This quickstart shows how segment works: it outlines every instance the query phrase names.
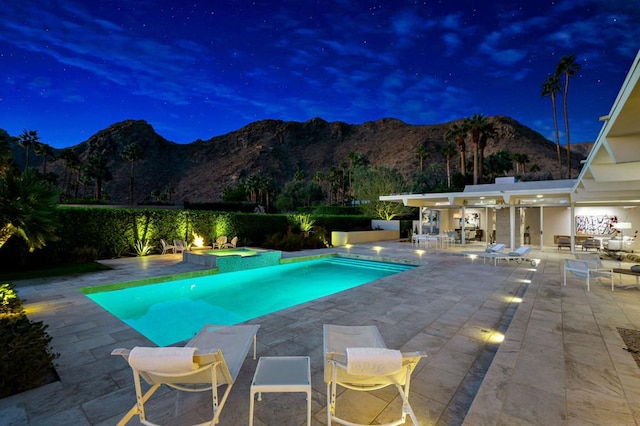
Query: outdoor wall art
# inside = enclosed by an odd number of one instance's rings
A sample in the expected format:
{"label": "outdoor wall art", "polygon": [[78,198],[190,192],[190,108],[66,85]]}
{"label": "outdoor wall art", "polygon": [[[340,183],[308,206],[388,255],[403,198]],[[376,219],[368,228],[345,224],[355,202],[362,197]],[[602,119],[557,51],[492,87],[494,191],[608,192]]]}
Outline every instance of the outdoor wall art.
{"label": "outdoor wall art", "polygon": [[598,235],[609,235],[615,233],[615,229],[612,225],[618,222],[617,216],[601,215],[578,215],[575,217],[576,221],[576,233]]}

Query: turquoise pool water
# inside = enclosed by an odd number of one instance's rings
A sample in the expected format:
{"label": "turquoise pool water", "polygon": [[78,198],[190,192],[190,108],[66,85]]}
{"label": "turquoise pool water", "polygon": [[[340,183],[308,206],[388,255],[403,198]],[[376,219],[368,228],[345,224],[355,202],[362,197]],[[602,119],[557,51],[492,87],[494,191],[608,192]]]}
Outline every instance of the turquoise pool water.
{"label": "turquoise pool water", "polygon": [[326,258],[317,260],[297,262],[288,264],[173,281],[89,294],[89,298],[159,346],[165,346],[189,339],[206,324],[235,324],[374,281],[381,278],[413,268],[413,266],[342,258]]}

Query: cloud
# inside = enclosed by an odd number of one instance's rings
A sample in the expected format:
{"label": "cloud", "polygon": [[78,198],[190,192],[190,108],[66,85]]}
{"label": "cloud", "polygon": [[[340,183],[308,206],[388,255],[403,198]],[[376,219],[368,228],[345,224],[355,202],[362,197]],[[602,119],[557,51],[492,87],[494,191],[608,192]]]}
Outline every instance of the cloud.
{"label": "cloud", "polygon": [[446,46],[446,56],[452,56],[456,52],[458,48],[462,43],[462,42],[458,34],[452,33],[451,32],[443,34],[442,38]]}
{"label": "cloud", "polygon": [[[164,44],[124,29],[112,22],[97,18],[74,7],[72,16],[55,14],[60,11],[41,9],[29,9],[28,13],[34,16],[31,21],[17,19],[13,21],[5,21],[1,24],[10,32],[5,32],[4,40],[23,49],[51,57],[62,64],[86,71],[108,82],[124,87],[128,87],[131,93],[146,96],[179,105],[183,105],[189,102],[190,96],[198,91],[197,87],[211,87],[211,75],[190,66],[200,62],[204,48],[195,42],[181,39]],[[230,91],[218,85],[215,91],[227,93]],[[13,11],[19,17],[23,10],[15,9]],[[48,28],[63,28],[65,31],[53,31]],[[34,20],[40,24],[33,25]]]}

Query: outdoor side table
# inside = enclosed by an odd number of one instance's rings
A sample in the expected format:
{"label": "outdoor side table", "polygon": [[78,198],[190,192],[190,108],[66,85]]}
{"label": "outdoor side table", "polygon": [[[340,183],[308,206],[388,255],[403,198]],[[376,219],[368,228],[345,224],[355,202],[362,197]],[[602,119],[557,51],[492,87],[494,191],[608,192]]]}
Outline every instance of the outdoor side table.
{"label": "outdoor side table", "polygon": [[249,425],[253,426],[254,402],[256,393],[258,393],[258,400],[261,401],[261,392],[302,392],[306,393],[307,403],[307,425],[311,426],[311,391],[310,368],[310,358],[307,356],[286,356],[284,357],[260,357],[256,369],[250,390],[251,396],[250,402]]}

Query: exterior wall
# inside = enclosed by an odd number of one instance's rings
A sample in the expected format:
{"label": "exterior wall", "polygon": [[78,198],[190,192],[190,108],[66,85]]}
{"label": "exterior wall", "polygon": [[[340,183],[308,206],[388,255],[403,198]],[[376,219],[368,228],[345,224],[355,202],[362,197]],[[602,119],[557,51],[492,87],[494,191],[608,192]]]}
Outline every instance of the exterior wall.
{"label": "exterior wall", "polygon": [[354,231],[350,232],[340,231],[332,231],[331,236],[331,242],[334,247],[347,245],[348,244],[356,244],[380,241],[399,240],[400,237],[399,230],[379,230],[377,231]]}

